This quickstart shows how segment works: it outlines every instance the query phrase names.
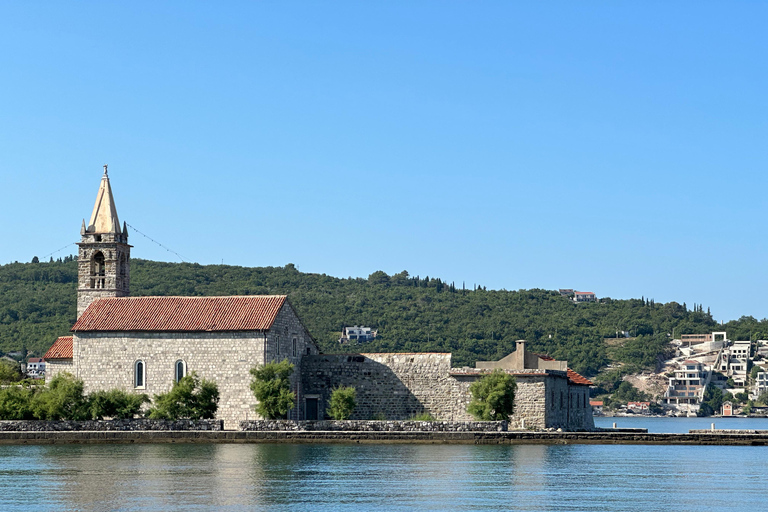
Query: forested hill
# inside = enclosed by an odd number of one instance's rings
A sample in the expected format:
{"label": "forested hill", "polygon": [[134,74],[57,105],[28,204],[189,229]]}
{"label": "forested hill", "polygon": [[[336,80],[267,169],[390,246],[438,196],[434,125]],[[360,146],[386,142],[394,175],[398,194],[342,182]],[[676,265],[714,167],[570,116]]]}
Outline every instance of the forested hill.
{"label": "forested hill", "polygon": [[[220,295],[287,294],[303,321],[325,352],[351,351],[452,351],[454,366],[473,365],[476,360],[495,360],[514,350],[515,339],[528,339],[531,350],[569,361],[570,367],[592,377],[611,362],[623,362],[627,368],[653,368],[658,356],[668,348],[669,333],[709,332],[718,325],[709,314],[696,306],[694,311],[674,302],[661,304],[645,299],[617,300],[604,299],[601,303],[576,304],[553,291],[535,289],[515,291],[461,290],[438,279],[414,277],[405,272],[390,276],[376,271],[367,278],[341,279],[325,275],[301,273],[294,266],[250,268],[232,266],[165,263],[133,259],[131,271],[131,295]],[[76,316],[76,261],[68,257],[64,261],[44,263],[14,263],[0,266],[0,351],[28,350],[32,355],[42,355],[57,336],[67,334]],[[379,339],[356,347],[340,347],[337,341],[342,326],[363,325],[379,329]],[[723,326],[733,340],[768,336],[768,322],[746,317]],[[636,338],[628,340],[603,340],[615,336],[616,331],[630,331]]]}

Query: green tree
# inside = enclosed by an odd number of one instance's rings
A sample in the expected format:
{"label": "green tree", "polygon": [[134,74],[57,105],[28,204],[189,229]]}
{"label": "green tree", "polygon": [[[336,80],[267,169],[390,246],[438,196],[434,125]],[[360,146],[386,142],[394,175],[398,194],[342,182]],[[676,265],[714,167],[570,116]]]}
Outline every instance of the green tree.
{"label": "green tree", "polygon": [[252,391],[258,402],[255,408],[256,412],[268,419],[285,419],[289,410],[293,408],[296,398],[294,393],[290,391],[290,378],[295,366],[286,359],[278,363],[273,362],[251,369],[250,372],[253,378],[250,385]]}
{"label": "green tree", "polygon": [[154,395],[154,404],[149,410],[147,416],[152,419],[166,419],[170,420],[183,419],[214,419],[218,407],[219,395],[218,387],[215,382],[200,378],[193,372],[175,383],[170,392]]}
{"label": "green tree", "polygon": [[28,386],[16,385],[0,388],[0,420],[27,420],[36,419],[32,408],[32,402],[35,390]]}
{"label": "green tree", "polygon": [[48,420],[84,420],[90,418],[90,414],[88,401],[83,391],[83,381],[75,378],[70,373],[60,373],[53,378],[47,387],[33,396],[31,406],[34,415],[37,419]]}
{"label": "green tree", "polygon": [[498,369],[493,372],[482,377],[470,385],[469,390],[472,396],[472,400],[468,406],[467,410],[472,416],[481,421],[508,420],[510,415],[514,413],[514,403],[516,388],[516,383],[514,377]]}
{"label": "green tree", "polygon": [[349,419],[356,405],[356,391],[354,387],[345,387],[341,386],[334,389],[331,394],[330,401],[328,409],[328,413],[330,417],[336,420],[345,420]]}
{"label": "green tree", "polygon": [[[719,412],[725,397],[722,390],[718,387],[710,383],[705,390],[700,408],[697,414],[703,416],[707,416]],[[707,406],[702,409],[701,407],[705,405]]]}
{"label": "green tree", "polygon": [[88,395],[90,414],[93,419],[101,420],[107,417],[115,419],[131,419],[140,414],[143,405],[150,402],[149,397],[145,394],[135,394],[126,392],[121,390],[114,389],[107,391],[97,391]]}
{"label": "green tree", "polygon": [[17,382],[23,379],[23,375],[18,364],[14,363],[10,361],[4,360],[0,360],[0,384],[7,384]]}

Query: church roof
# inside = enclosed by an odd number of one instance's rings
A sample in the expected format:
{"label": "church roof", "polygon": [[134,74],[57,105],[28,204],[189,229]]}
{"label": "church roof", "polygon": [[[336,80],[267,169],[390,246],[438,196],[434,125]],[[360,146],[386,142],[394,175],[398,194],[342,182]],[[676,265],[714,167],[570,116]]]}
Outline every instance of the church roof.
{"label": "church roof", "polygon": [[44,360],[57,359],[73,359],[73,336],[65,336],[59,337],[45,354],[43,357]]}
{"label": "church roof", "polygon": [[85,331],[170,331],[177,332],[246,331],[265,331],[271,328],[287,297],[283,295],[267,296],[188,297],[136,297],[102,298],[91,303],[72,328],[72,332]]}
{"label": "church roof", "polygon": [[104,174],[102,177],[94,208],[87,227],[87,232],[92,233],[120,233],[120,225],[110,184],[107,172],[107,168],[105,164],[104,169]]}

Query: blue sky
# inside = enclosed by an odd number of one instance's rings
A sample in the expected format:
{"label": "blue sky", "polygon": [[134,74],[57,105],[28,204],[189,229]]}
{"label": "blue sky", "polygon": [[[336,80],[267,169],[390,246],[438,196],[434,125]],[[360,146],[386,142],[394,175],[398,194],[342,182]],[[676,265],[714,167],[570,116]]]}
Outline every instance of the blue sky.
{"label": "blue sky", "polygon": [[[41,257],[78,240],[81,219],[90,215],[104,163],[108,163],[120,219],[181,254],[187,261],[255,266],[296,264],[302,271],[364,277],[379,269],[497,288],[574,288],[616,298],[644,297],[708,306],[717,320],[768,315],[765,220],[768,105],[768,5],[757,2],[168,2],[0,2],[0,241],[0,263]],[[171,261],[179,258],[132,232],[133,257]],[[73,244],[54,257],[76,252]]]}

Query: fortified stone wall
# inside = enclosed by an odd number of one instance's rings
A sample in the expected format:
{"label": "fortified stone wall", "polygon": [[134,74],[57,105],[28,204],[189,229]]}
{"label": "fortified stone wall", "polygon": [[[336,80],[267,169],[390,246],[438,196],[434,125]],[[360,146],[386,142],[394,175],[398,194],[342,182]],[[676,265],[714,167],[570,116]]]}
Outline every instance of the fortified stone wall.
{"label": "fortified stone wall", "polygon": [[[352,415],[353,420],[377,419],[402,420],[421,413],[428,413],[438,420],[465,421],[474,419],[466,412],[471,398],[468,387],[484,373],[470,368],[450,369],[450,354],[345,354],[341,355],[323,355],[306,357],[302,369],[303,395],[298,398],[304,406],[307,399],[318,399],[320,412],[319,419],[324,419],[323,411],[327,409],[332,389],[339,386],[353,386],[357,392],[357,406]],[[517,386],[514,414],[510,418],[510,428],[542,429],[557,428],[568,430],[588,430],[594,427],[588,399],[588,387],[570,385],[565,371],[537,369],[515,370]]]}
{"label": "fortified stone wall", "polygon": [[317,399],[319,403],[320,419],[324,418],[323,412],[327,409],[332,389],[339,386],[352,386],[356,388],[358,404],[352,414],[352,419],[379,419],[403,420],[422,413],[429,413],[436,419],[454,421],[470,419],[461,405],[467,401],[461,395],[467,393],[468,385],[450,376],[450,354],[432,353],[409,353],[405,354],[342,354],[309,356],[305,357],[301,372],[303,395],[299,397],[300,403],[306,404],[307,399]]}

